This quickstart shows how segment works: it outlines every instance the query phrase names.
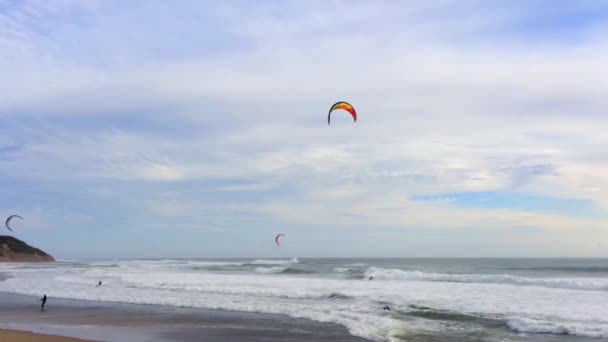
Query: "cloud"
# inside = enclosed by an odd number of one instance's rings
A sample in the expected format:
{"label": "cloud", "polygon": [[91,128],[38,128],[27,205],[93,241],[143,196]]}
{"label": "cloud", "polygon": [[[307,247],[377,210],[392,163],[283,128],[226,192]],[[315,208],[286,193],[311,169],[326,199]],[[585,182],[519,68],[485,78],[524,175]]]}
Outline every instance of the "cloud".
{"label": "cloud", "polygon": [[[398,235],[422,228],[446,231],[527,227],[564,235],[585,226],[599,236],[604,218],[579,216],[571,210],[536,212],[529,202],[520,200],[527,195],[555,204],[561,198],[575,198],[590,202],[600,211],[608,209],[608,173],[606,100],[608,41],[602,36],[607,18],[597,15],[605,5],[601,2],[550,5],[543,0],[521,4],[443,1],[434,4],[383,2],[287,2],[262,4],[186,2],[177,7],[158,2],[139,3],[58,1],[48,2],[0,3],[0,114],[0,170],[6,205],[16,201],[22,209],[39,208],[48,217],[69,211],[76,217],[93,217],[86,223],[64,221],[73,230],[84,224],[112,234],[150,227],[162,231],[162,226],[221,227],[252,235],[271,226],[348,229],[359,235],[368,227]],[[436,196],[453,193],[507,193],[519,201],[500,208],[469,208],[456,201],[425,203],[407,200],[414,195]],[[345,115],[332,117],[332,126],[325,123],[328,106],[339,99],[353,102],[360,116],[356,125]],[[576,12],[581,21],[564,21]]]}
{"label": "cloud", "polygon": [[[160,21],[158,37],[143,36],[133,40],[134,47],[126,51],[125,64],[103,63],[88,55],[80,56],[76,63],[61,58],[63,39],[56,38],[60,55],[42,68],[35,62],[5,68],[12,75],[2,88],[4,95],[0,107],[4,111],[27,111],[81,115],[88,113],[149,111],[153,108],[171,106],[178,115],[186,112],[194,116],[212,116],[200,110],[211,103],[224,109],[224,114],[244,120],[276,117],[276,109],[307,98],[312,111],[338,96],[355,97],[361,110],[382,112],[387,120],[403,117],[405,112],[436,116],[479,116],[505,114],[520,116],[532,112],[548,115],[565,114],[583,107],[585,113],[600,114],[605,102],[600,95],[606,91],[602,65],[607,50],[604,44],[584,40],[580,46],[522,46],[507,40],[505,45],[486,43],[471,48],[465,39],[472,32],[483,32],[493,28],[495,21],[483,21],[462,31],[468,19],[505,17],[502,22],[511,23],[526,15],[526,11],[513,8],[477,6],[446,2],[446,6],[378,4],[364,3],[349,5],[336,2],[304,6],[291,3],[284,6],[268,5],[246,10],[238,6],[213,6],[207,11],[230,20],[217,34],[229,41],[244,39],[242,51],[217,58],[206,51],[191,51],[191,55],[135,59],[153,41],[167,41],[171,32],[204,29],[189,22],[180,24],[165,17]],[[98,57],[110,59],[126,37],[123,29],[117,32],[108,16],[134,29],[142,25],[134,13],[110,11],[99,16],[98,27],[81,26],[78,36],[86,41],[100,29],[115,40],[94,41],[106,49]],[[155,18],[160,10],[157,4],[150,4],[141,8]],[[243,114],[242,105],[256,109],[256,116]],[[445,32],[461,33],[458,46]],[[387,15],[404,16],[401,21],[379,20]],[[301,118],[310,111],[292,110],[290,114]],[[344,10],[344,16],[337,17],[329,13],[339,8]],[[76,28],[71,28],[62,33],[68,36],[75,34]],[[317,30],[331,34],[314,34]],[[357,30],[363,23],[366,30]]]}
{"label": "cloud", "polygon": [[154,164],[145,168],[142,173],[142,178],[149,180],[178,180],[184,177],[182,172],[177,168],[173,166],[157,164]]}

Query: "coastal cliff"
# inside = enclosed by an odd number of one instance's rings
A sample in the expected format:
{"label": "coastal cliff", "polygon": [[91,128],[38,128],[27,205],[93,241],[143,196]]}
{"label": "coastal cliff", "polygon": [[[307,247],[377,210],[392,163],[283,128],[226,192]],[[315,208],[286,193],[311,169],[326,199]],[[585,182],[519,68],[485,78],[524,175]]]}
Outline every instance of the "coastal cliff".
{"label": "coastal cliff", "polygon": [[56,260],[54,258],[45,252],[37,248],[35,248],[20,240],[11,236],[0,235],[0,262],[51,262]]}

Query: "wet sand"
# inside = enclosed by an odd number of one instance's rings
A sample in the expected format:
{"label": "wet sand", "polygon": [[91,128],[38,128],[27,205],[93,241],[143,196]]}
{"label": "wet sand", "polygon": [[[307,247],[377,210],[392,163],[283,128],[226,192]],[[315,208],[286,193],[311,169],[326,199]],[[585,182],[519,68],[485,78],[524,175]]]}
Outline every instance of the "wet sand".
{"label": "wet sand", "polygon": [[0,329],[0,342],[6,342],[10,341],[17,342],[93,342],[89,340],[80,339],[55,335],[48,335],[40,334],[29,332],[12,330]]}
{"label": "wet sand", "polygon": [[170,307],[154,305],[139,305],[56,299],[49,296],[45,312],[40,312],[38,298],[34,297],[0,293],[0,328],[74,337],[100,341],[143,341],[158,342],[199,340],[209,342],[258,341],[310,341],[363,342],[367,340],[350,335],[344,327],[334,324],[317,322],[305,319],[298,319],[280,315]]}

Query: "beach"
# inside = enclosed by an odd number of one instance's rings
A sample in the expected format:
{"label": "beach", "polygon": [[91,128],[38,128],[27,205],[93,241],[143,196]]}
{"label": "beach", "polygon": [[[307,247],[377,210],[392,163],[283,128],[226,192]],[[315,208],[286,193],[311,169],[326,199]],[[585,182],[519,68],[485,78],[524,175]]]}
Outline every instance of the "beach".
{"label": "beach", "polygon": [[0,337],[0,341],[56,341],[60,342],[93,341],[146,341],[155,342],[204,340],[213,342],[246,341],[362,341],[367,340],[351,336],[344,327],[334,324],[324,323],[278,315],[215,310],[193,309],[155,305],[144,305],[109,303],[49,298],[46,312],[39,311],[39,305],[36,297],[0,293]]}

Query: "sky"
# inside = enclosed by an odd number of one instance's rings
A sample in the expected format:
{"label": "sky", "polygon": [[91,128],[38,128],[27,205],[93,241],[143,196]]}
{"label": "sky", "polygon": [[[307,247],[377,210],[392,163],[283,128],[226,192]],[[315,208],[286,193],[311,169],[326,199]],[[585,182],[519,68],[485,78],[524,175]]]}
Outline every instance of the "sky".
{"label": "sky", "polygon": [[[19,213],[25,220],[13,220],[14,236],[61,258],[263,257],[608,257],[608,67],[608,3],[604,1],[283,1],[162,1],[0,0],[0,217]],[[334,113],[328,126],[326,112],[335,101],[349,101],[359,113],[356,124],[345,111]],[[276,233],[285,233],[281,248],[273,245]]]}

